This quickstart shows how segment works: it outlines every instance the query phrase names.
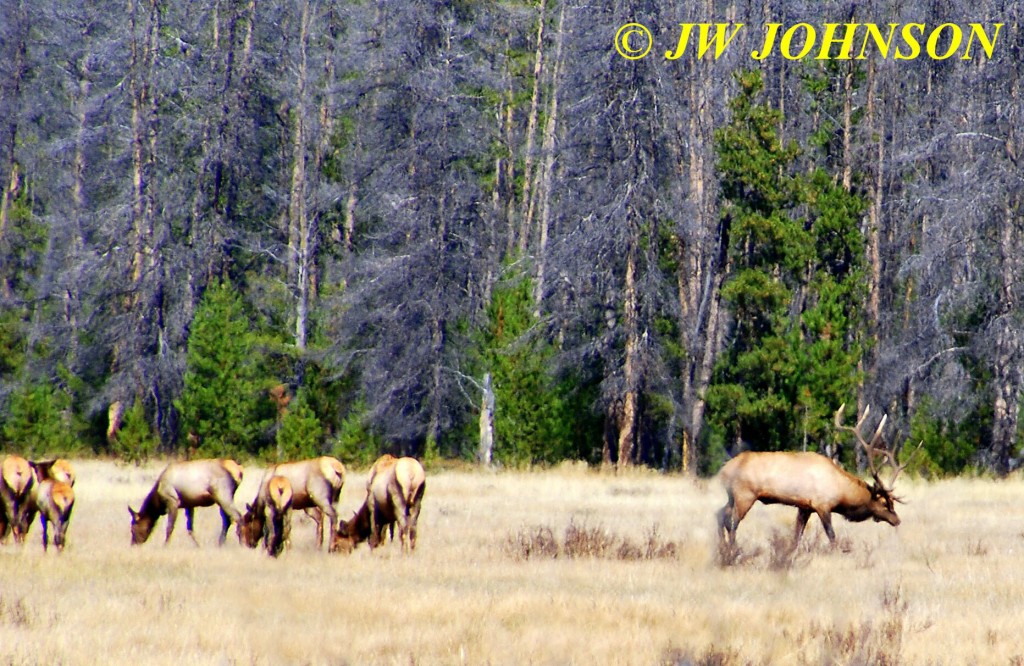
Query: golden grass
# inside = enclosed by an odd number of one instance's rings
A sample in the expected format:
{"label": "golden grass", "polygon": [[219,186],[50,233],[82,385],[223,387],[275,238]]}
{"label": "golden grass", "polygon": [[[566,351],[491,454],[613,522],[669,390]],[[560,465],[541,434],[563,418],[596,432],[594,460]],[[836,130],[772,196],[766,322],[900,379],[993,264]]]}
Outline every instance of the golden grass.
{"label": "golden grass", "polygon": [[[124,664],[590,664],[894,664],[1024,664],[1024,571],[1024,481],[969,480],[903,484],[902,526],[835,521],[843,549],[831,552],[815,518],[810,522],[802,550],[790,562],[772,544],[791,533],[795,510],[757,505],[737,531],[742,553],[735,566],[717,566],[713,514],[725,499],[717,484],[640,471],[620,477],[568,469],[529,473],[438,472],[429,476],[416,554],[402,558],[396,543],[369,554],[364,545],[348,558],[314,551],[312,522],[296,517],[290,549],[278,560],[238,546],[233,530],[224,549],[214,547],[220,518],[213,508],[195,512],[199,550],[186,538],[183,515],[169,546],[163,547],[164,520],[146,545],[130,549],[127,502],[136,508],[159,472],[159,464],[138,468],[97,461],[78,462],[77,500],[66,552],[42,554],[38,524],[24,547],[0,544],[0,663]],[[600,557],[515,557],[515,540],[542,526],[548,528],[562,547],[570,524],[642,545],[656,525],[660,542],[676,546],[674,556],[620,560],[613,548]],[[342,516],[350,515],[361,499],[363,473],[352,472],[341,502]],[[235,499],[238,506],[253,498],[261,471],[250,467]]]}

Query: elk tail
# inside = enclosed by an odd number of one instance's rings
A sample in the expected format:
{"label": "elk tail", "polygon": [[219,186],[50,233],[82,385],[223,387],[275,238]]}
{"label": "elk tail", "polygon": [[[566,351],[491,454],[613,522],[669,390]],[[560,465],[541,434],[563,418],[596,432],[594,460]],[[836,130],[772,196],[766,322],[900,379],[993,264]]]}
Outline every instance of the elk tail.
{"label": "elk tail", "polygon": [[243,469],[237,462],[232,459],[223,459],[223,466],[232,477],[237,485],[241,484],[243,476]]}
{"label": "elk tail", "polygon": [[340,489],[343,485],[346,473],[346,468],[340,461],[335,458],[329,457],[325,457],[321,459],[321,471],[325,478],[329,481],[331,486],[336,489]]}

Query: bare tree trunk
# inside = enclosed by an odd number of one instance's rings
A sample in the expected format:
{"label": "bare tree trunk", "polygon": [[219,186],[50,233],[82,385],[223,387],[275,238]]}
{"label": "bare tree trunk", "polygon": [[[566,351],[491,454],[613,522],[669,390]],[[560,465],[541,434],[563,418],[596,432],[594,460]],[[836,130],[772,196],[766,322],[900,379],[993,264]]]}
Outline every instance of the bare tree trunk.
{"label": "bare tree trunk", "polygon": [[993,465],[998,473],[1005,474],[1010,471],[1010,458],[1017,452],[1017,441],[1022,379],[1022,345],[1020,329],[1015,325],[1013,314],[1017,308],[1016,292],[1022,274],[1021,265],[1021,253],[1024,249],[1020,244],[1014,211],[1018,207],[1007,202],[1003,211],[1000,241],[1001,278],[1000,293],[1000,314],[995,323],[995,334],[993,374],[994,400],[992,438]]}
{"label": "bare tree trunk", "polygon": [[152,87],[154,81],[160,29],[160,9],[157,0],[150,0],[144,9],[137,0],[129,0],[130,68],[128,83],[131,105],[131,158],[132,180],[130,213],[132,254],[129,276],[131,287],[125,306],[135,324],[130,333],[130,345],[115,347],[114,367],[133,367],[135,400],[145,399],[147,393],[156,398],[156,388],[143,375],[138,362],[147,355],[143,348],[155,343],[158,355],[164,351],[162,311],[163,267],[156,226],[155,193],[157,123],[156,102]]}
{"label": "bare tree trunk", "polygon": [[542,152],[544,157],[540,186],[538,194],[541,200],[539,244],[536,257],[537,269],[534,294],[535,316],[539,318],[544,292],[547,248],[549,239],[550,225],[550,205],[555,153],[555,138],[558,120],[559,81],[562,63],[562,49],[564,38],[564,4],[559,13],[555,59],[551,80],[551,96],[543,136]]}
{"label": "bare tree trunk", "polygon": [[[711,154],[713,122],[710,86],[711,77],[705,69],[715,64],[696,61],[689,83],[690,112],[686,138],[689,187],[688,197],[693,206],[694,216],[689,246],[682,238],[677,248],[678,265],[676,278],[680,313],[680,342],[686,353],[681,370],[683,418],[681,452],[683,470],[689,472],[695,469],[705,407],[704,396],[711,379],[711,373],[719,345],[719,291],[724,273],[727,241],[724,237],[725,224],[719,221],[713,209],[713,197],[707,192],[706,184],[714,178],[709,172],[706,156]],[[699,10],[706,15],[712,11],[712,3],[706,0]]]}
{"label": "bare tree trunk", "polygon": [[633,465],[634,449],[637,432],[637,410],[639,386],[639,374],[640,334],[638,328],[638,297],[636,285],[636,248],[634,239],[630,239],[630,247],[627,253],[624,300],[625,354],[623,372],[625,385],[622,394],[622,403],[619,415],[618,464],[619,469]]}
{"label": "bare tree trunk", "polygon": [[518,247],[520,254],[525,254],[531,233],[534,214],[534,198],[532,194],[535,137],[537,129],[544,52],[543,45],[546,16],[546,0],[539,0],[533,74],[533,85],[526,131],[526,143],[524,156],[522,201],[525,208],[521,217]]}
{"label": "bare tree trunk", "polygon": [[306,203],[307,181],[305,148],[306,144],[306,104],[308,69],[308,51],[310,16],[310,6],[308,1],[303,3],[299,29],[299,57],[296,86],[296,106],[292,110],[292,167],[288,216],[288,236],[289,242],[288,257],[289,275],[293,281],[296,296],[295,311],[295,344],[298,350],[305,351],[307,343],[311,256],[313,244],[311,240],[312,230]]}
{"label": "bare tree trunk", "polygon": [[[18,139],[18,117],[13,113],[6,121],[4,129],[6,136],[0,147],[6,146],[0,167],[0,173],[7,173],[7,182],[0,182],[0,242],[4,237],[9,221],[9,214],[11,203],[19,188],[20,175],[15,156]],[[28,20],[23,2],[19,2],[17,12],[20,26],[19,39],[15,52],[15,58],[12,66],[11,91],[10,99],[15,100],[20,98],[21,86],[26,74],[27,42]],[[0,281],[0,294],[6,297],[11,297],[11,288],[5,275]]]}
{"label": "bare tree trunk", "polygon": [[482,387],[482,397],[479,422],[480,434],[480,439],[478,453],[478,462],[485,467],[490,467],[493,458],[495,397],[492,385],[492,378],[489,372],[484,375]]}

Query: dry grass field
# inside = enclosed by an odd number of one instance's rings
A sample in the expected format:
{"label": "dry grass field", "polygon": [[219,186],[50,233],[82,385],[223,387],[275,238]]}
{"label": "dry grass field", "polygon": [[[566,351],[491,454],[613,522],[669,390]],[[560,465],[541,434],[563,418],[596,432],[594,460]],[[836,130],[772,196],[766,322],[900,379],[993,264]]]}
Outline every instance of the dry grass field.
{"label": "dry grass field", "polygon": [[[0,545],[0,664],[139,664],[1024,664],[1024,481],[903,482],[902,527],[835,520],[841,548],[830,552],[816,517],[809,525],[804,547],[791,558],[779,544],[790,535],[795,510],[757,505],[738,529],[741,555],[730,567],[718,565],[712,516],[725,499],[718,484],[640,471],[621,477],[573,468],[529,473],[429,472],[417,553],[403,558],[396,542],[370,554],[364,545],[347,558],[314,551],[312,523],[302,516],[293,525],[291,548],[278,561],[239,546],[233,531],[225,548],[214,546],[220,519],[215,509],[196,510],[197,548],[187,539],[183,516],[168,547],[163,546],[163,519],[147,545],[130,548],[128,503],[137,508],[161,468],[157,463],[140,468],[99,461],[78,461],[77,502],[65,553],[43,553],[37,524],[25,546]],[[346,518],[360,502],[364,473],[354,470],[344,490],[340,510]],[[235,500],[239,507],[253,498],[261,470],[250,467]]]}

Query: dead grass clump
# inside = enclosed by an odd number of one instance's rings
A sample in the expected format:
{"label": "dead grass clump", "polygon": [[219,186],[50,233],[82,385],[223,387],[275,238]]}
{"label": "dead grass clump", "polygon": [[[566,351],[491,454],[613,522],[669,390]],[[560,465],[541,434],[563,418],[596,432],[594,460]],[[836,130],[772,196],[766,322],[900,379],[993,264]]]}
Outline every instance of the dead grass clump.
{"label": "dead grass clump", "polygon": [[973,557],[983,557],[989,554],[989,547],[980,537],[979,539],[970,541],[967,546],[967,554]]}
{"label": "dead grass clump", "polygon": [[543,558],[552,559],[558,556],[559,545],[551,529],[545,526],[537,526],[526,530],[522,530],[514,534],[508,534],[505,545],[505,551],[518,561],[528,560],[532,558]]}
{"label": "dead grass clump", "polygon": [[711,645],[702,652],[697,652],[675,648],[668,649],[663,655],[659,663],[663,666],[751,666],[754,662],[746,661],[741,661],[737,652],[733,650],[723,650]]}
{"label": "dead grass clump", "polygon": [[645,530],[644,541],[638,544],[628,538],[613,534],[600,525],[594,526],[578,523],[572,518],[560,543],[551,528],[546,526],[536,526],[508,534],[503,550],[514,559],[520,561],[541,557],[552,559],[560,556],[571,559],[598,558],[635,561],[674,558],[678,557],[679,548],[675,542],[663,540],[656,524]]}
{"label": "dead grass clump", "polygon": [[0,595],[0,624],[4,624],[19,627],[28,627],[32,625],[34,620],[33,615],[30,609],[23,599],[18,597],[13,598]]}
{"label": "dead grass clump", "polygon": [[745,565],[759,566],[774,571],[784,571],[804,567],[810,563],[814,556],[827,555],[837,550],[847,555],[855,550],[851,539],[842,537],[837,539],[835,548],[820,534],[813,536],[806,535],[795,548],[792,533],[785,530],[774,530],[769,538],[768,551],[758,547],[745,551],[737,545],[729,544],[724,538],[718,541],[715,561],[721,568]]}
{"label": "dead grass clump", "polygon": [[887,586],[882,590],[880,619],[876,622],[867,621],[843,626],[813,623],[806,633],[798,637],[796,642],[800,644],[819,643],[821,647],[818,653],[802,653],[799,663],[809,666],[823,664],[858,666],[897,666],[901,664],[905,629],[904,619],[908,608],[907,602],[903,599],[901,585]]}
{"label": "dead grass clump", "polygon": [[601,526],[589,527],[585,524],[578,525],[573,518],[565,531],[562,551],[566,557],[573,558],[603,558],[613,551],[617,539]]}

